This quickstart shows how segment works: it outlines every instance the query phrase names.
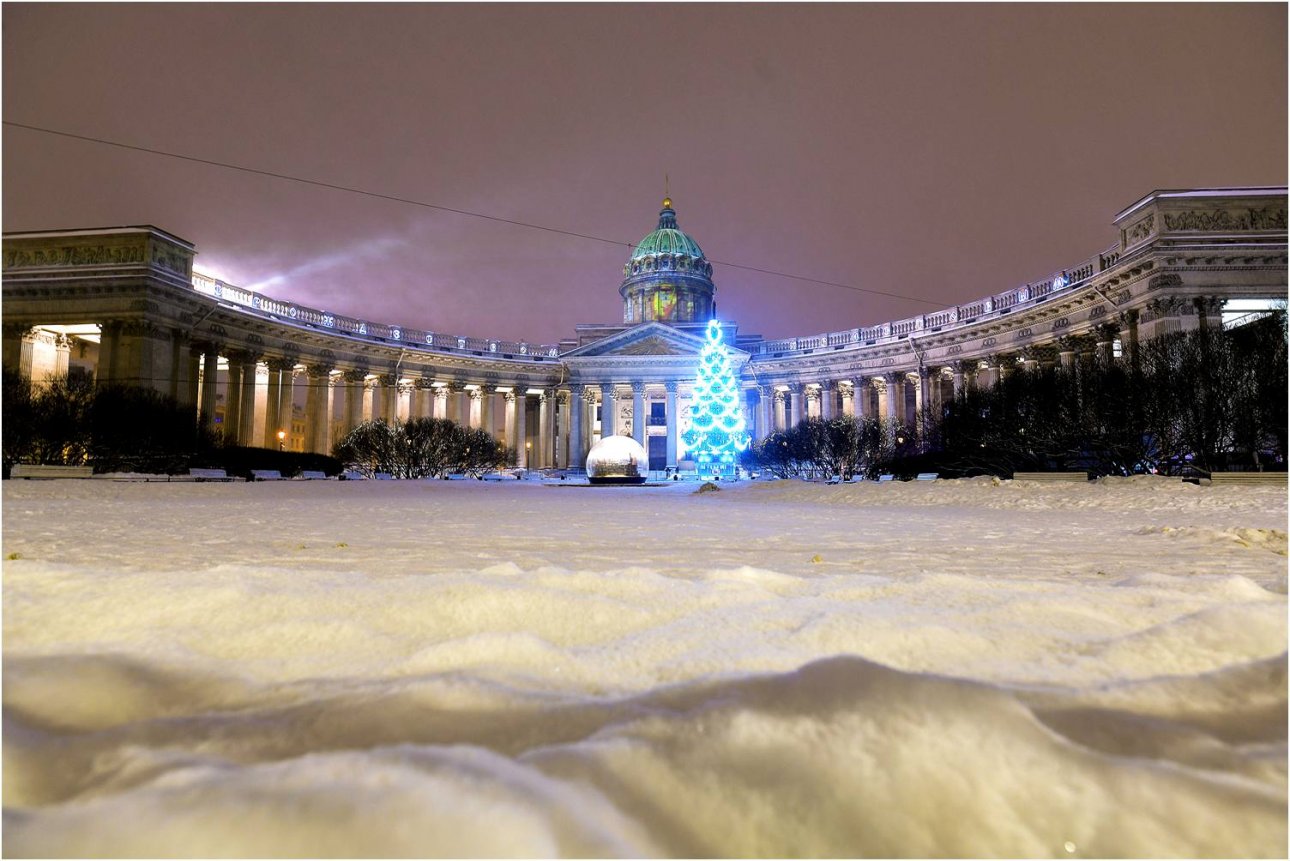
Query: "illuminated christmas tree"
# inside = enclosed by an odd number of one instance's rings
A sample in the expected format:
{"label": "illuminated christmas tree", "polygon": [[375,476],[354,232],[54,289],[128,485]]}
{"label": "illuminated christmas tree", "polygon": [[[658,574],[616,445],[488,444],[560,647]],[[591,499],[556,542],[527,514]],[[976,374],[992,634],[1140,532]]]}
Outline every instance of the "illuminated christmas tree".
{"label": "illuminated christmas tree", "polygon": [[737,455],[748,447],[750,439],[745,430],[745,422],[739,402],[739,389],[724,346],[720,324],[712,319],[708,325],[690,412],[690,426],[683,436],[684,442],[695,458],[700,475],[734,475]]}

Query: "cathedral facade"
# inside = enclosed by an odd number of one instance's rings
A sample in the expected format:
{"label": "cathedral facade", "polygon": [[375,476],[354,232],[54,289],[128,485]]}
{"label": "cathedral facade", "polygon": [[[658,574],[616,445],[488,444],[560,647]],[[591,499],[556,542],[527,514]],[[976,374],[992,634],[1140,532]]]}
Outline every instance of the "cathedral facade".
{"label": "cathedral facade", "polygon": [[[656,229],[638,243],[622,270],[622,324],[575,326],[575,337],[557,345],[439,333],[345,317],[243,289],[193,272],[194,244],[153,226],[5,234],[3,246],[3,371],[39,381],[62,374],[89,374],[101,383],[152,387],[196,409],[199,417],[241,444],[326,452],[351,428],[366,420],[437,416],[487,430],[516,451],[520,467],[579,469],[596,439],[628,433],[648,451],[650,470],[687,469],[683,439],[705,326],[718,315],[712,265],[697,242],[680,229],[672,202],[665,198]],[[723,322],[730,359],[741,382],[746,424],[755,439],[810,417],[879,416],[912,424],[919,409],[933,409],[968,386],[988,386],[1017,368],[1131,357],[1140,340],[1171,331],[1218,325],[1243,303],[1286,299],[1287,189],[1283,187],[1154,191],[1114,216],[1115,243],[1041,280],[916,317],[777,341],[743,336]]]}

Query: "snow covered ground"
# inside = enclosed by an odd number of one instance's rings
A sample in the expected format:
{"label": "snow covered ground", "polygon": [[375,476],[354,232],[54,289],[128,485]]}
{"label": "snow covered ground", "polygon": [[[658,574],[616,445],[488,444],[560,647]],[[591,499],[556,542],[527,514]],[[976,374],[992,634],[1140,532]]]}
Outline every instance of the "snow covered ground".
{"label": "snow covered ground", "polygon": [[559,488],[527,483],[426,482],[135,484],[96,481],[3,483],[4,847],[6,855],[251,856],[683,855],[688,856],[1283,856],[1287,853],[1286,496],[1284,489],[1199,487],[1151,478],[1068,486],[982,480],[837,487],[778,481],[696,495],[694,484],[656,488]]}

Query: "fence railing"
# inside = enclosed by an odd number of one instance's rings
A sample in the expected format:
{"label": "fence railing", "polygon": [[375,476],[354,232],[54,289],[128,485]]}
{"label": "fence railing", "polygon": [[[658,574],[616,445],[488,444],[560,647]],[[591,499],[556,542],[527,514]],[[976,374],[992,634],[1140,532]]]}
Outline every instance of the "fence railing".
{"label": "fence railing", "polygon": [[907,338],[921,332],[974,323],[980,319],[1038,303],[1056,295],[1065,293],[1116,265],[1120,256],[1116,245],[1054,275],[993,296],[916,317],[810,337],[767,341],[749,348],[754,355],[783,354],[817,349],[823,346],[834,348],[853,344],[864,345],[887,339]]}
{"label": "fence railing", "polygon": [[548,362],[559,355],[556,345],[532,344],[527,342],[473,337],[425,331],[348,317],[272,298],[196,272],[192,278],[193,288],[198,292],[226,303],[237,305],[254,314],[275,319],[282,322],[304,326],[371,341],[432,350]]}

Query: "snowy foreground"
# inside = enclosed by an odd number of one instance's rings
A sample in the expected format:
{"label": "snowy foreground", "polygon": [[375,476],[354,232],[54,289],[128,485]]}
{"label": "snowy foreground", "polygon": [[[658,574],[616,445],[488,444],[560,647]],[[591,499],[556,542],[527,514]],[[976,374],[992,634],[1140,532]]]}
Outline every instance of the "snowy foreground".
{"label": "snowy foreground", "polygon": [[701,495],[690,485],[655,488],[570,488],[466,482],[131,484],[100,481],[4,482],[4,845],[5,855],[256,856],[680,855],[685,856],[1285,856],[1287,850],[1286,501],[1284,489],[1196,487],[1154,478],[1065,486],[984,480],[835,487],[788,482],[736,486]]}

